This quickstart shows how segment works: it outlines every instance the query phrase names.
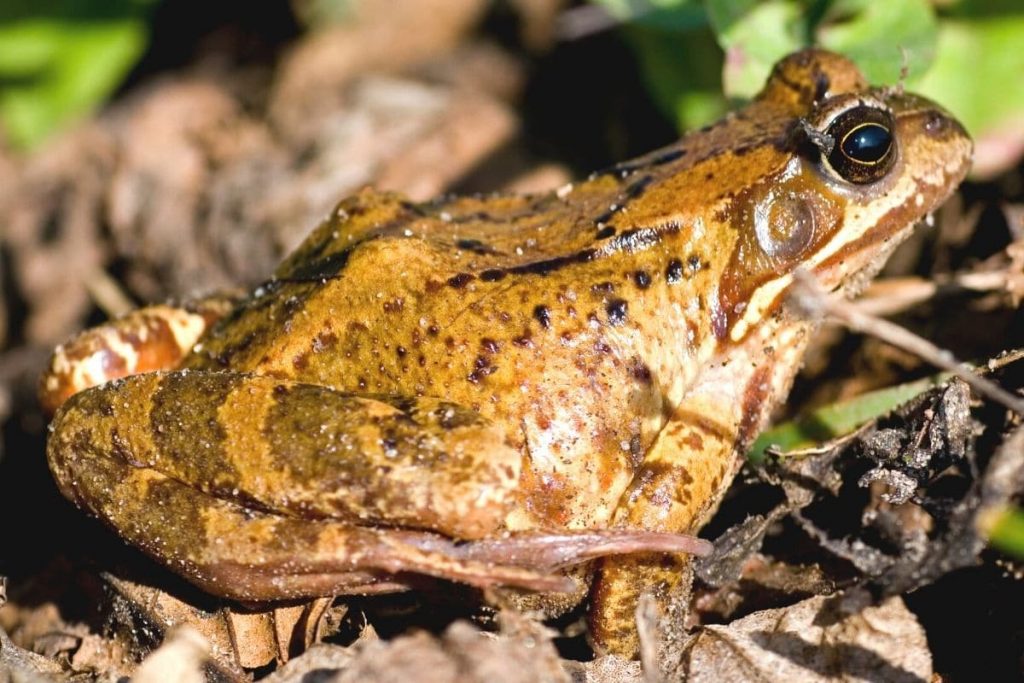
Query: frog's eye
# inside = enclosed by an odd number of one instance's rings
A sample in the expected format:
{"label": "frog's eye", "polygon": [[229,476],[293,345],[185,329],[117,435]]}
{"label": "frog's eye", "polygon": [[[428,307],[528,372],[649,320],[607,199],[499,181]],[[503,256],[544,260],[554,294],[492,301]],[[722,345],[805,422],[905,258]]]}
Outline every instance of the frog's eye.
{"label": "frog's eye", "polygon": [[893,131],[894,124],[890,113],[877,107],[862,105],[846,111],[834,119],[828,127],[826,133],[834,142],[825,162],[841,178],[854,184],[865,184],[874,182],[882,178],[892,166],[896,157],[896,146]]}

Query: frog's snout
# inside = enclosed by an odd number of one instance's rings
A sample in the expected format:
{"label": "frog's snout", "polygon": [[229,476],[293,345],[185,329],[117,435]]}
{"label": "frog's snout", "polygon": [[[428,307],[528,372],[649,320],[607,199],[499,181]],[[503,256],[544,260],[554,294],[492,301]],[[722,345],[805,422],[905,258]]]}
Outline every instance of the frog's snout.
{"label": "frog's snout", "polygon": [[954,117],[943,109],[936,107],[925,113],[921,127],[923,135],[937,142],[950,148],[950,159],[961,161],[962,171],[958,177],[963,177],[969,169],[973,158],[973,141],[963,125]]}
{"label": "frog's snout", "polygon": [[943,184],[950,190],[966,176],[973,158],[973,142],[965,128],[955,117],[940,106],[922,97],[916,97],[913,110],[901,116],[900,127],[913,162],[920,172],[930,166],[942,169],[945,173]]}
{"label": "frog's snout", "polygon": [[959,121],[947,113],[943,110],[935,109],[931,109],[925,116],[922,128],[927,135],[941,140],[951,137],[956,137],[969,138],[968,134]]}

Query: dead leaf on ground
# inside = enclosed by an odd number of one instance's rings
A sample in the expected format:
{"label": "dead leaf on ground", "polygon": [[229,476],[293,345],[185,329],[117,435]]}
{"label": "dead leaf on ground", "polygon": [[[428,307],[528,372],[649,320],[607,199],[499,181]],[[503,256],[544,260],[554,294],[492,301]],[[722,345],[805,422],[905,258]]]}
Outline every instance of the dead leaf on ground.
{"label": "dead leaf on ground", "polygon": [[57,662],[46,657],[25,650],[12,643],[6,632],[0,628],[0,683],[62,683],[69,679]]}
{"label": "dead leaf on ground", "polygon": [[704,626],[696,635],[685,656],[681,672],[690,683],[755,680],[765,683],[812,683],[830,681],[910,683],[927,683],[932,677],[932,662],[924,630],[899,598],[893,597],[879,605],[862,608],[839,595],[833,598],[813,597],[790,607],[757,612],[727,625]]}
{"label": "dead leaf on ground", "polygon": [[334,646],[319,646],[289,663],[266,679],[267,683],[299,683],[313,676],[324,683],[404,683],[411,680],[420,683],[447,683],[454,680],[466,683],[571,683],[546,629],[536,624],[518,631],[516,625],[503,636],[485,633],[463,620],[450,625],[439,638],[422,631],[387,641],[365,637],[349,648]]}

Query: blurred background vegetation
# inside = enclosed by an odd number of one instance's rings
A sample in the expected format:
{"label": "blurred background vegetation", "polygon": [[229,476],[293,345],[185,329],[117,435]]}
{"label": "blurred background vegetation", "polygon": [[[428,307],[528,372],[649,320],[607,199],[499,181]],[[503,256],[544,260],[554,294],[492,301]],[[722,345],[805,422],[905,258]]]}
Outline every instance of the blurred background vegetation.
{"label": "blurred background vegetation", "polygon": [[[1012,0],[651,0],[596,0],[564,10],[561,38],[570,39],[595,30],[619,29],[635,54],[649,94],[680,130],[699,126],[718,117],[732,103],[754,95],[776,59],[805,45],[817,45],[853,56],[874,83],[896,83],[905,72],[907,87],[936,99],[953,111],[982,145],[989,141],[1000,151],[1024,145],[1024,19],[1024,2]],[[169,0],[8,0],[0,5],[0,119],[6,139],[17,149],[31,149],[57,130],[97,109],[118,90],[148,49],[153,19],[159,6],[175,4]],[[346,19],[354,0],[294,0],[293,9],[301,30],[313,30]],[[993,171],[982,157],[982,174]]]}

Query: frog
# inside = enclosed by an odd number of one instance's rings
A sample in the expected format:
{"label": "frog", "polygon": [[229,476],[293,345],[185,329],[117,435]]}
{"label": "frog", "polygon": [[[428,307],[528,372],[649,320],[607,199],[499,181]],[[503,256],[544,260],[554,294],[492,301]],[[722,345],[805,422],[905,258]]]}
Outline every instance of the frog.
{"label": "frog", "polygon": [[788,302],[798,270],[835,296],[856,296],[900,242],[956,189],[971,165],[972,141],[959,122],[938,105],[898,86],[870,86],[852,60],[812,47],[777,62],[760,93],[744,106],[668,146],[547,193],[447,196],[423,203],[370,188],[342,201],[268,279],[245,295],[146,308],[83,333],[56,350],[43,380],[42,401],[54,410],[46,457],[63,495],[113,528],[123,539],[211,594],[248,604],[417,589],[427,582],[456,582],[520,598],[550,617],[583,604],[595,651],[635,657],[639,644],[634,614],[643,595],[667,610],[685,589],[693,554],[707,553],[709,542],[694,537],[715,510],[772,410],[784,402],[816,323]]}

